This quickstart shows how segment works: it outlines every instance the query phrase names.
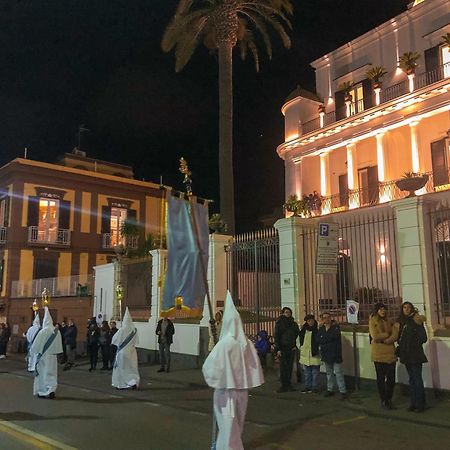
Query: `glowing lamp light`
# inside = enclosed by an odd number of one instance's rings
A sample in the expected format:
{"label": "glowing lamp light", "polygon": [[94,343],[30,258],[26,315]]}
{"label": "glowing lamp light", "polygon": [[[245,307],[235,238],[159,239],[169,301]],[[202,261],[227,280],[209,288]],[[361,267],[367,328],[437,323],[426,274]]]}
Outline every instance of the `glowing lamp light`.
{"label": "glowing lamp light", "polygon": [[380,244],[379,248],[380,258],[380,264],[384,265],[385,264],[387,263],[387,258],[385,252],[386,254],[386,248],[384,244]]}
{"label": "glowing lamp light", "polygon": [[50,300],[50,296],[48,292],[47,288],[44,288],[41,295],[42,295],[42,303],[43,307],[49,306]]}
{"label": "glowing lamp light", "polygon": [[35,298],[32,304],[32,310],[36,313],[39,309],[38,302],[37,304],[37,299]]}

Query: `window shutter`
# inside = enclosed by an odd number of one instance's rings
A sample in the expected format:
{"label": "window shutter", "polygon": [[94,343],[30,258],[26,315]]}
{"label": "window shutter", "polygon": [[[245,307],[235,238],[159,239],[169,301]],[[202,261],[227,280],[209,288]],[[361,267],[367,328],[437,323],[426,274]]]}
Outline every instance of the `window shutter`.
{"label": "window shutter", "polygon": [[133,209],[128,209],[127,212],[127,220],[128,220],[137,224],[137,211]]}
{"label": "window shutter", "polygon": [[364,109],[368,109],[374,106],[374,92],[372,82],[370,79],[365,79],[362,81],[363,93],[364,105]]}
{"label": "window shutter", "polygon": [[335,92],[335,111],[336,121],[346,118],[345,92],[346,91],[342,90],[340,91]]}
{"label": "window shutter", "polygon": [[101,232],[102,234],[111,232],[111,208],[108,206],[102,206],[101,227]]}
{"label": "window shutter", "polygon": [[29,196],[28,199],[28,211],[27,226],[38,226],[39,224],[39,199],[41,198],[34,196]]}
{"label": "window shutter", "polygon": [[70,208],[71,204],[70,201],[61,200],[60,202],[59,209],[59,222],[58,226],[60,229],[64,229],[66,230],[70,229]]}
{"label": "window shutter", "polygon": [[4,223],[0,225],[7,227],[9,226],[9,222],[10,206],[10,198],[11,197],[7,196],[5,198],[5,206]]}
{"label": "window shutter", "polygon": [[378,203],[379,197],[379,189],[378,170],[377,166],[373,166],[368,168],[368,188],[369,200],[370,204]]}
{"label": "window shutter", "polygon": [[424,54],[425,58],[425,68],[426,72],[430,72],[438,68],[439,66],[439,45],[436,46],[425,50]]}
{"label": "window shutter", "polygon": [[446,160],[445,148],[445,144],[446,140],[443,139],[438,141],[431,143],[432,171],[433,169],[433,180],[434,186],[440,186],[445,185],[449,183],[448,168],[448,164]]}

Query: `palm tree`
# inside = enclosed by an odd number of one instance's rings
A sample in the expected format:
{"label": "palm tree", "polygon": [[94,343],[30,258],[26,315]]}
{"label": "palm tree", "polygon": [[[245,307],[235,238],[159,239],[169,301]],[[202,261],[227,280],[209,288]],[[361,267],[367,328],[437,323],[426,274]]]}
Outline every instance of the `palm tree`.
{"label": "palm tree", "polygon": [[[292,28],[288,17],[292,15],[293,9],[291,0],[180,0],[175,14],[165,31],[162,41],[162,48],[164,52],[175,51],[175,69],[178,73],[186,65],[199,43],[203,43],[209,50],[218,52],[219,75],[219,164],[221,212],[229,233],[234,235],[234,192],[232,139],[233,115],[232,92],[232,50],[237,46],[243,60],[249,52],[253,57],[257,72],[259,68],[259,55],[257,45],[257,40],[262,42],[270,60],[272,52],[268,26],[274,29],[280,36],[284,46],[289,49],[291,42],[285,28]],[[258,40],[254,32],[258,35]]]}

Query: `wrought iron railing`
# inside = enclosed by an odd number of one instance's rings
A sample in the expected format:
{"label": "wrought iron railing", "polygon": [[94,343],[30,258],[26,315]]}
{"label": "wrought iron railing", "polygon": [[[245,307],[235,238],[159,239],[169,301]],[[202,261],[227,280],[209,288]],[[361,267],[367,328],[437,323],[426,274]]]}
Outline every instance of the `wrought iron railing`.
{"label": "wrought iron railing", "polygon": [[102,233],[102,249],[111,249],[119,245],[130,248],[135,249],[138,247],[138,240],[139,236],[135,236],[117,237],[118,236],[111,233]]}
{"label": "wrought iron railing", "polygon": [[70,245],[70,230],[64,229],[46,229],[41,229],[37,226],[29,226],[28,229],[28,242],[31,243],[54,244],[65,245]]}
{"label": "wrought iron railing", "polygon": [[45,287],[48,293],[52,297],[90,296],[92,292],[92,276],[78,276],[58,277],[35,279],[24,281],[12,281],[11,286],[11,292],[10,296],[13,298],[40,298]]}
{"label": "wrought iron railing", "polygon": [[5,227],[0,227],[0,244],[2,244],[6,243],[7,237],[7,228]]}
{"label": "wrought iron railing", "polygon": [[[363,99],[353,102],[352,101],[347,112],[347,106],[341,108],[337,111],[330,112],[324,115],[324,119],[322,125],[319,118],[315,118],[302,124],[302,133],[305,135],[321,128],[327,126],[351,116],[361,113],[370,109],[366,107]],[[433,70],[415,76],[414,81],[414,91],[433,84],[450,77],[450,63],[446,63]],[[409,93],[409,83],[407,79],[401,82],[387,87],[381,90],[380,103],[385,103],[400,97]]]}

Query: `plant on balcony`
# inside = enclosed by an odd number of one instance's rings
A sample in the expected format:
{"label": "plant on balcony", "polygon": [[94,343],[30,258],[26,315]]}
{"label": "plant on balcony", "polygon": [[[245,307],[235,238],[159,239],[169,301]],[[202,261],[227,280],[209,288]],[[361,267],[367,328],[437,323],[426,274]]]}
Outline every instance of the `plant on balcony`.
{"label": "plant on balcony", "polygon": [[442,36],[443,41],[441,43],[442,45],[446,45],[449,49],[450,47],[450,33],[446,33],[446,34]]}
{"label": "plant on balcony", "polygon": [[351,92],[353,87],[353,83],[350,81],[346,81],[340,85],[339,90],[343,90],[345,93],[344,101],[347,102],[352,102],[353,100],[353,98]]}
{"label": "plant on balcony", "polygon": [[366,76],[372,81],[373,87],[374,89],[378,89],[381,88],[381,78],[388,73],[386,69],[384,67],[378,66],[374,66],[366,72]]}
{"label": "plant on balcony", "polygon": [[212,214],[209,220],[209,228],[215,233],[222,233],[227,231],[227,226],[220,214],[216,213]]}
{"label": "plant on balcony", "polygon": [[130,246],[133,239],[138,237],[140,229],[135,219],[131,218],[127,218],[122,225],[120,231],[121,236],[125,239],[125,247],[128,256]]}
{"label": "plant on balcony", "polygon": [[419,53],[415,52],[405,52],[404,54],[400,56],[399,61],[399,68],[403,71],[408,75],[414,74],[416,69],[419,65],[417,61],[419,60],[421,56]]}
{"label": "plant on balcony", "polygon": [[409,192],[408,197],[414,197],[416,191],[424,187],[430,177],[426,174],[409,171],[411,172],[405,172],[403,177],[395,182],[396,185],[400,190]]}
{"label": "plant on balcony", "polygon": [[324,104],[321,104],[318,106],[318,110],[319,114],[324,113],[325,113],[326,108]]}
{"label": "plant on balcony", "polygon": [[298,199],[297,195],[291,195],[288,199],[284,204],[283,207],[284,211],[291,212],[293,213],[293,216],[306,216],[307,212],[307,206],[305,201],[300,199]]}

